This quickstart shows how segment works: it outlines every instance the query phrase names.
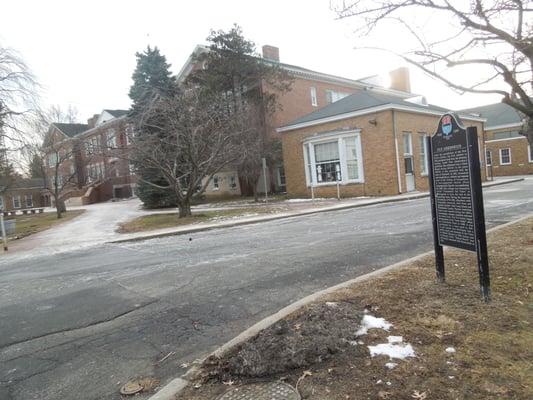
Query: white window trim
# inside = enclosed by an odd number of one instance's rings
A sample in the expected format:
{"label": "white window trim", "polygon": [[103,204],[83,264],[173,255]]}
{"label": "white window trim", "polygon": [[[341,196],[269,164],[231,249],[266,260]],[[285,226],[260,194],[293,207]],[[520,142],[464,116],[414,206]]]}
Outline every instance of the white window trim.
{"label": "white window trim", "polygon": [[[21,196],[19,195],[15,196],[14,195],[12,199],[13,207],[14,209],[18,209],[22,208],[21,200]],[[15,205],[15,199],[18,199],[18,206]]]}
{"label": "white window trim", "polygon": [[[428,176],[429,163],[428,144],[426,139],[429,135],[426,133],[420,132],[418,136],[423,138],[422,142],[424,147],[424,158],[425,172],[421,172],[420,176],[424,177]],[[421,155],[419,150],[419,156]]]}
{"label": "white window trim", "polygon": [[[499,157],[500,165],[511,165],[512,163],[512,161],[511,148],[507,147],[508,148],[500,148],[499,151]],[[509,162],[507,163],[503,163],[502,160],[502,151],[505,150],[509,150]]]}
{"label": "white window trim", "polygon": [[[327,182],[316,182],[316,174],[313,173],[311,177],[309,175],[308,165],[311,164],[313,172],[316,167],[314,145],[327,142],[337,141],[339,147],[339,159],[342,179],[338,184],[343,185],[358,183],[364,183],[363,153],[362,151],[360,130],[354,130],[356,131],[344,132],[341,134],[335,132],[321,135],[317,137],[306,138],[303,143],[304,164],[306,183],[307,187],[314,186],[312,187],[333,186],[337,185],[337,181]],[[358,173],[359,179],[347,179],[348,173],[346,159],[346,150],[344,144],[345,139],[355,139],[357,155]],[[309,152],[311,160],[307,159],[306,145],[311,147]]]}
{"label": "white window trim", "polygon": [[528,161],[529,163],[533,163],[533,147],[527,141],[527,145]]}
{"label": "white window trim", "polygon": [[[33,198],[32,194],[28,194],[30,195],[25,195],[25,200],[26,208],[30,207],[31,209],[33,206]],[[31,203],[31,205],[28,205],[28,198],[30,199]]]}
{"label": "white window trim", "polygon": [[[493,154],[492,150],[486,149],[485,160],[486,158],[486,165],[488,166],[492,166],[493,162]],[[489,161],[489,157],[487,157],[487,154],[490,154],[490,164]]]}
{"label": "white window trim", "polygon": [[310,87],[311,106],[316,107],[318,106],[317,95],[317,91],[316,87]]}

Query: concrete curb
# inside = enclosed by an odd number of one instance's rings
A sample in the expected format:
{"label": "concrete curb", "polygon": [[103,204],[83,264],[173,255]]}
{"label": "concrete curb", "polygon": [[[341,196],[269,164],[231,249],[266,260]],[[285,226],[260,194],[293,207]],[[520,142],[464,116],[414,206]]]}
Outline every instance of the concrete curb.
{"label": "concrete curb", "polygon": [[[429,193],[425,192],[424,193],[416,194],[404,197],[395,196],[388,198],[356,204],[349,204],[327,207],[320,209],[313,209],[306,211],[290,213],[285,213],[248,220],[235,221],[219,224],[209,225],[167,232],[152,234],[148,234],[141,236],[110,241],[105,243],[121,243],[134,242],[159,238],[173,236],[195,233],[213,230],[253,224],[272,221],[289,218],[328,212],[332,212],[336,211],[388,203],[406,201],[429,197]],[[506,180],[485,183],[482,187],[490,187],[512,183],[525,180],[522,178],[515,178]]]}
{"label": "concrete curb", "polygon": [[[232,349],[256,335],[261,331],[269,327],[275,323],[302,308],[338,290],[346,288],[356,283],[368,280],[398,269],[429,256],[432,256],[434,252],[432,250],[360,276],[330,287],[316,292],[301,299],[285,307],[255,324],[208,355],[204,360],[212,356],[221,357]],[[175,400],[177,395],[181,392],[198,373],[201,367],[195,365],[179,378],[175,378],[148,400]],[[504,224],[488,229],[486,233],[491,233],[521,222],[529,218],[533,218],[533,213],[531,213]],[[445,253],[451,249],[447,247],[444,250]]]}

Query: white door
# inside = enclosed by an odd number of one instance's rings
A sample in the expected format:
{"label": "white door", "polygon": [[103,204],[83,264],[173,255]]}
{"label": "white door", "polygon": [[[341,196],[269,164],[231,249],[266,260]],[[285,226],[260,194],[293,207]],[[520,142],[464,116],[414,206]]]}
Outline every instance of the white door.
{"label": "white door", "polygon": [[403,133],[404,151],[405,174],[406,188],[406,192],[414,191],[415,189],[414,163],[413,156],[412,139],[412,135],[409,133]]}

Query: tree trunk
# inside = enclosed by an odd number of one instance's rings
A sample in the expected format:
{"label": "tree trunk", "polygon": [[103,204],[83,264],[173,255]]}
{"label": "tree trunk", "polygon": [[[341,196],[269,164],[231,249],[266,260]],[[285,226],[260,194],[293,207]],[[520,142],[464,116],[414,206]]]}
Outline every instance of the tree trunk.
{"label": "tree trunk", "polygon": [[182,218],[193,215],[192,214],[191,209],[190,199],[187,198],[180,202],[178,206],[179,210],[179,218]]}
{"label": "tree trunk", "polygon": [[66,210],[65,202],[63,200],[55,198],[57,199],[55,200],[57,219],[62,218],[62,215]]}

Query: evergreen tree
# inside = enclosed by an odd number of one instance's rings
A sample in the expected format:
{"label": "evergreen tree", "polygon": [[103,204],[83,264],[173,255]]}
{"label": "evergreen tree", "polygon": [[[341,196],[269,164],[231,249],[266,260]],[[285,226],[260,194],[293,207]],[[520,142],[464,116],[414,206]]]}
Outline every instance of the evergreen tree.
{"label": "evergreen tree", "polygon": [[[136,68],[132,76],[133,82],[129,92],[129,96],[132,100],[131,118],[136,126],[137,135],[152,135],[157,133],[146,128],[146,123],[141,130],[139,121],[149,102],[154,96],[161,95],[167,95],[176,89],[175,80],[170,71],[170,64],[166,62],[166,57],[162,55],[157,47],[152,48],[149,46],[141,53],[136,53],[137,63]],[[138,195],[146,208],[152,208],[176,206],[176,199],[172,191],[156,187],[147,182],[162,186],[166,186],[164,179],[156,169],[151,168],[138,164],[136,167],[136,172],[140,179],[138,186]]]}
{"label": "evergreen tree", "polygon": [[31,178],[39,178],[44,179],[44,170],[43,161],[40,155],[38,154],[34,154],[30,162],[29,167],[29,173]]}
{"label": "evergreen tree", "polygon": [[281,163],[281,147],[278,140],[272,134],[271,118],[274,111],[279,107],[276,93],[283,93],[291,89],[292,79],[276,62],[266,60],[260,57],[256,52],[254,43],[243,36],[242,29],[237,25],[228,31],[212,31],[207,39],[210,44],[209,51],[198,55],[195,60],[206,67],[197,70],[189,76],[189,81],[209,92],[222,93],[227,97],[231,105],[228,110],[240,111],[245,105],[249,113],[250,134],[242,140],[245,144],[245,153],[237,168],[243,194],[253,194],[257,201],[256,187],[262,171],[262,158],[265,158],[270,166]]}

